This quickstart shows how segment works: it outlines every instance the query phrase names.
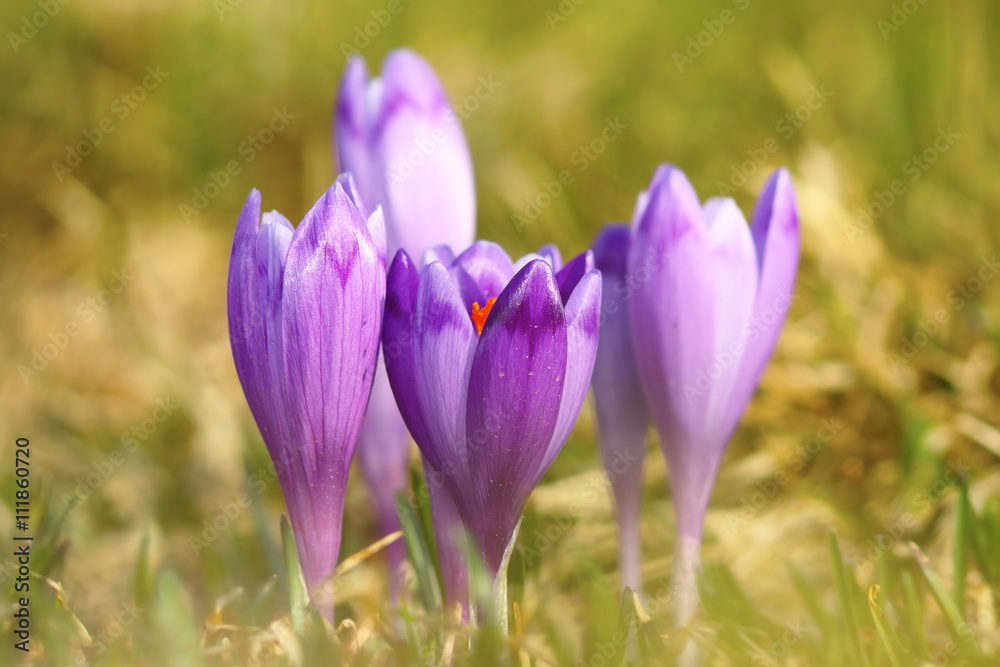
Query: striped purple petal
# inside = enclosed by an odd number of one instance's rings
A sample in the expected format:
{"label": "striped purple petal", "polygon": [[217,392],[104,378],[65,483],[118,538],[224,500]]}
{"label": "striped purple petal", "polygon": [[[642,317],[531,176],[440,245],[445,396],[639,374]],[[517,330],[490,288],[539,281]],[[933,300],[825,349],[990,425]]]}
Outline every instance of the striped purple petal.
{"label": "striped purple petal", "polygon": [[472,492],[476,510],[469,518],[474,533],[480,537],[486,563],[495,573],[545,456],[557,422],[566,369],[567,332],[565,315],[551,266],[543,260],[535,260],[522,269],[498,297],[475,352],[468,389],[466,424]]}

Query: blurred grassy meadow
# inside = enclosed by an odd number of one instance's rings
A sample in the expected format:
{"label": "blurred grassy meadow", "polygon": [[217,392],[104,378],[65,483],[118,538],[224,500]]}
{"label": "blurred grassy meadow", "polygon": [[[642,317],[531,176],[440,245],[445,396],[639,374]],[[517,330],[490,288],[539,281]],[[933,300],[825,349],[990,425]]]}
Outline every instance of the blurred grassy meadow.
{"label": "blurred grassy meadow", "polygon": [[[704,609],[691,630],[709,664],[987,664],[1000,653],[1000,266],[1000,5],[984,1],[616,3],[576,0],[455,5],[436,0],[361,3],[131,2],[116,0],[4,2],[0,114],[2,348],[6,372],[0,383],[0,580],[14,611],[15,438],[31,438],[31,662],[42,665],[435,664],[463,646],[462,635],[412,599],[400,620],[386,602],[384,563],[376,554],[339,578],[336,647],[317,632],[294,632],[279,527],[283,501],[232,366],[225,313],[226,271],[235,220],[251,187],[262,190],[264,206],[297,221],[334,179],[330,117],[347,49],[361,51],[374,71],[391,48],[410,45],[435,65],[463,121],[476,167],[480,237],[498,241],[517,256],[554,240],[567,258],[585,249],[603,222],[630,218],[635,199],[661,161],[681,165],[703,198],[730,191],[748,216],[768,174],[786,164],[796,185],[803,227],[803,257],[795,301],[773,361],[730,446],[710,508],[705,538]],[[669,665],[676,642],[663,592],[670,573],[674,518],[662,456],[653,444],[647,461],[643,523],[644,577],[651,602],[626,643],[616,633],[631,616],[618,591],[615,521],[596,450],[591,406],[528,506],[510,578],[519,616],[511,641],[522,664],[616,664],[624,656]],[[357,477],[348,490],[342,559],[377,540],[366,490]],[[11,615],[4,612],[0,664],[19,664]]]}

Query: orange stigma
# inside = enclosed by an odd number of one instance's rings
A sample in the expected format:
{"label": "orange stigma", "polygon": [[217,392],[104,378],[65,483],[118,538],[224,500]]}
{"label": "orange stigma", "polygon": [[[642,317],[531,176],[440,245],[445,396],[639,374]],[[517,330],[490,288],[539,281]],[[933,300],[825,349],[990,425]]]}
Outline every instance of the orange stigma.
{"label": "orange stigma", "polygon": [[480,308],[479,303],[475,301],[472,305],[471,314],[471,318],[476,327],[478,336],[481,334],[487,318],[493,306],[496,301],[496,297],[490,297],[487,301],[484,307]]}

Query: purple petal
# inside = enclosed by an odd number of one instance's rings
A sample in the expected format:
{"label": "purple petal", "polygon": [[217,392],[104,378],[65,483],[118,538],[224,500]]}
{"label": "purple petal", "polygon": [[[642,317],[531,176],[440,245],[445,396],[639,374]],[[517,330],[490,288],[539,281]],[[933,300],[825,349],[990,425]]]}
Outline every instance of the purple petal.
{"label": "purple petal", "polygon": [[442,244],[427,249],[424,251],[422,259],[422,266],[428,264],[433,261],[438,261],[447,267],[450,267],[454,261],[455,257],[454,253],[448,245]]}
{"label": "purple petal", "polygon": [[530,262],[536,260],[542,260],[548,262],[551,266],[551,262],[549,258],[536,253],[529,253],[517,259],[513,264],[513,272],[516,273],[522,269]]}
{"label": "purple petal", "polygon": [[417,292],[413,324],[413,354],[415,373],[415,384],[411,390],[416,393],[426,429],[426,440],[417,442],[428,461],[433,467],[447,476],[450,484],[458,485],[460,479],[467,479],[465,442],[466,416],[465,412],[466,396],[473,357],[478,342],[474,324],[448,271],[440,262],[433,262],[423,267]]}
{"label": "purple petal", "polygon": [[282,282],[287,251],[293,231],[287,220],[275,213],[264,214],[265,223],[261,230],[260,194],[255,188],[248,198],[237,224],[229,270],[228,311],[231,343],[237,372],[251,411],[272,457],[279,463],[283,460],[286,437],[280,433],[283,425],[282,404],[281,340],[280,323]]}
{"label": "purple petal", "polygon": [[549,244],[541,247],[537,253],[530,253],[519,258],[514,264],[514,273],[518,272],[531,261],[537,259],[542,259],[549,263],[557,274],[563,267],[561,255],[557,247],[553,244]]}
{"label": "purple petal", "polygon": [[654,173],[649,188],[638,195],[636,206],[633,213],[633,225],[638,226],[639,222],[644,216],[650,200],[651,193],[662,185],[664,181],[669,179],[674,171],[679,171],[674,165],[668,164],[661,164]]}
{"label": "purple petal", "polygon": [[729,432],[724,430],[729,423],[735,423],[744,407],[739,405],[736,416],[729,413],[733,390],[740,377],[741,361],[746,348],[744,329],[750,322],[757,290],[757,264],[756,253],[749,228],[744,217],[732,199],[714,198],[707,203],[705,210],[717,289],[713,303],[715,308],[714,353],[712,364],[700,370],[708,376],[696,378],[699,390],[707,384],[711,395],[707,417],[706,442],[711,443],[721,454],[729,438]]}
{"label": "purple petal", "polygon": [[409,256],[403,249],[396,254],[388,273],[385,315],[382,342],[382,351],[388,378],[400,412],[409,431],[417,443],[428,441],[427,429],[415,389],[416,383],[413,347],[413,322],[419,279],[417,270]]}
{"label": "purple petal", "polygon": [[475,221],[475,193],[471,159],[460,121],[451,108],[440,82],[429,64],[410,50],[399,50],[391,53],[383,64],[381,106],[374,128],[373,142],[386,184],[383,203],[387,210],[389,250],[401,247],[419,255],[428,247],[444,243],[456,248],[466,247],[474,239]]}
{"label": "purple petal", "polygon": [[705,373],[713,361],[715,316],[713,305],[716,290],[710,242],[699,201],[686,177],[673,166],[659,169],[629,252],[628,271],[634,288],[629,309],[637,366],[648,401],[660,432],[662,446],[668,461],[679,517],[679,531],[686,536],[699,529],[720,455],[705,440],[711,392],[696,389],[699,373]]}
{"label": "purple petal", "polygon": [[384,86],[379,119],[380,123],[392,122],[395,114],[399,112],[401,107],[408,107],[427,115],[431,115],[451,110],[447,95],[435,71],[424,58],[411,49],[402,48],[389,52],[382,65],[381,78]]}
{"label": "purple petal", "polygon": [[497,244],[486,241],[477,241],[458,256],[455,260],[453,265],[462,268],[476,283],[486,298],[498,297],[511,280],[515,273],[513,265],[508,254]]}
{"label": "purple petal", "polygon": [[[382,210],[380,206],[374,206],[372,212],[367,215],[366,225],[377,250],[381,263],[386,264],[386,232]],[[350,173],[345,172],[339,175],[336,180],[360,212],[366,211],[362,204],[362,198],[357,189],[355,180]]]}
{"label": "purple petal", "polygon": [[558,273],[563,267],[562,257],[559,248],[554,244],[547,244],[540,247],[537,254],[548,261],[552,266],[554,271]]}
{"label": "purple petal", "polygon": [[361,56],[355,55],[349,61],[344,73],[339,92],[334,125],[334,131],[340,172],[351,172],[360,196],[354,199],[364,216],[368,217],[385,197],[382,173],[371,145],[371,138],[375,109],[369,89],[369,77],[365,61]]}
{"label": "purple petal", "polygon": [[292,453],[305,476],[296,481],[304,489],[284,490],[307,502],[310,510],[299,508],[299,519],[289,503],[306,579],[311,591],[334,570],[337,561],[345,486],[374,375],[385,295],[384,269],[363,218],[339,182],[334,184],[310,211],[295,232],[288,251],[284,278],[282,310],[283,320],[282,339],[286,394],[284,417],[289,424],[290,440],[298,445]]}
{"label": "purple petal", "polygon": [[486,322],[474,358],[469,383],[466,424],[474,497],[462,506],[467,522],[483,549],[485,562],[495,572],[544,459],[557,422],[567,363],[567,338],[566,319],[551,266],[542,259],[528,264],[501,293]]}
{"label": "purple petal", "polygon": [[638,529],[643,481],[642,471],[647,448],[648,411],[636,365],[629,318],[630,281],[626,270],[631,236],[630,228],[622,224],[609,224],[602,229],[593,246],[595,265],[601,272],[603,283],[600,334],[592,382],[594,392],[599,441],[603,462],[613,488],[620,531],[620,568],[622,585],[641,591],[641,543]]}
{"label": "purple petal", "polygon": [[453,280],[457,285],[466,309],[470,312],[474,304],[484,306],[488,301],[487,297],[479,285],[473,277],[460,266],[454,264],[449,271]]}
{"label": "purple petal", "polygon": [[733,390],[729,411],[730,420],[725,427],[726,438],[733,431],[746,405],[749,401],[773,352],[791,304],[800,253],[800,239],[799,220],[793,185],[787,170],[781,169],[773,174],[759,198],[753,219],[752,232],[760,272],[753,312],[747,332],[745,353],[740,366],[740,376]]}
{"label": "purple petal", "polygon": [[588,250],[575,257],[560,270],[556,272],[556,279],[559,286],[560,294],[564,304],[568,303],[570,296],[583,276],[594,269],[594,261],[593,254]]}
{"label": "purple petal", "polygon": [[[584,402],[591,379],[599,340],[601,295],[602,291],[601,275],[599,271],[591,269],[579,279],[571,293],[565,307],[567,330],[567,357],[565,378],[557,422],[544,459],[534,484],[536,485],[561,450],[572,430]],[[592,254],[588,251],[577,258],[586,256],[593,265]]]}

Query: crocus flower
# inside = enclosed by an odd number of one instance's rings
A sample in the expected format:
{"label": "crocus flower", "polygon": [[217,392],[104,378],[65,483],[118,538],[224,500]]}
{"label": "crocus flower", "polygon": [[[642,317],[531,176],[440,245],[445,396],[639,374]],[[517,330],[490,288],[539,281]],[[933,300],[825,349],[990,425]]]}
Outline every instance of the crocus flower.
{"label": "crocus flower", "polygon": [[260,192],[252,190],[237,224],[229,269],[228,308],[231,343],[236,369],[251,410],[275,466],[284,493],[308,590],[321,611],[332,620],[333,596],[320,595],[320,586],[334,572],[338,558],[346,483],[375,370],[385,297],[385,262],[384,227],[378,210],[366,219],[358,210],[349,176],[341,176],[295,228],[278,212],[260,213]]}
{"label": "crocus flower", "polygon": [[351,57],[341,85],[335,121],[335,133],[341,170],[350,171],[357,184],[363,205],[372,208],[381,205],[384,211],[389,255],[393,256],[400,247],[416,258],[427,248],[443,244],[456,248],[466,248],[475,236],[475,192],[471,159],[459,118],[452,108],[441,83],[428,63],[412,51],[403,49],[390,52],[383,65],[380,77],[370,81],[364,59],[359,56]]}
{"label": "crocus flower", "polygon": [[419,270],[405,251],[398,252],[389,270],[383,342],[389,379],[406,423],[428,464],[439,475],[492,575],[498,572],[528,496],[563,446],[585,398],[593,367],[598,338],[601,283],[589,251],[556,273],[549,257],[531,256],[515,265],[498,245],[478,241],[448,264],[433,258]]}
{"label": "crocus flower", "polygon": [[[370,80],[364,58],[352,56],[341,83],[335,121],[336,146],[341,169],[352,173],[362,194],[360,208],[367,214],[380,205],[384,211],[390,253],[402,248],[417,258],[428,248],[442,244],[463,249],[473,241],[475,230],[475,194],[471,160],[459,119],[452,110],[442,85],[428,63],[410,50],[392,51],[383,64],[381,77]],[[401,528],[395,510],[396,495],[408,485],[409,437],[380,362],[359,446],[359,460],[362,474],[372,492],[381,531],[386,535]],[[392,568],[389,585],[395,598],[400,584],[400,567],[405,557],[403,542],[397,542],[388,547]],[[445,552],[454,549],[439,540],[438,551],[461,566],[463,560]],[[451,572],[445,578],[447,596],[449,577],[464,582],[465,572]],[[450,509],[442,508],[441,522],[449,524]],[[437,509],[447,500],[432,503],[433,516],[438,520]]]}
{"label": "crocus flower", "polygon": [[678,168],[666,164],[658,169],[647,192],[639,197],[627,267],[634,287],[629,309],[638,370],[668,463],[678,520],[678,542],[675,563],[678,621],[685,625],[698,605],[695,573],[698,566],[702,528],[710,493],[726,446],[774,348],[791,301],[799,255],[799,221],[790,177],[784,169],[773,174],[760,197],[751,228],[731,198],[712,198],[703,207],[685,176]]}
{"label": "crocus flower", "polygon": [[619,548],[622,585],[641,593],[641,541],[639,528],[642,488],[642,470],[647,447],[647,431],[649,418],[634,356],[631,328],[628,309],[632,280],[626,273],[630,243],[630,229],[624,224],[609,224],[602,229],[592,245],[596,268],[601,271],[603,282],[603,298],[600,339],[593,376],[593,385],[602,459],[612,486],[620,531]]}

